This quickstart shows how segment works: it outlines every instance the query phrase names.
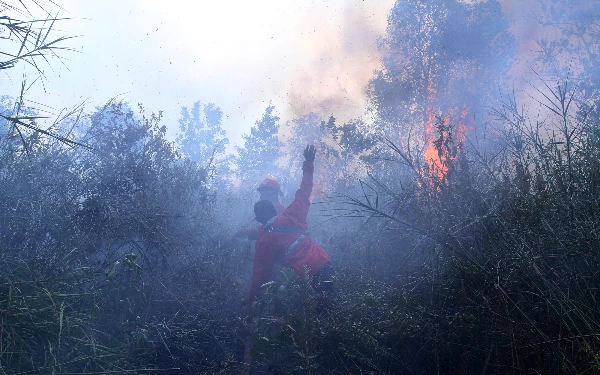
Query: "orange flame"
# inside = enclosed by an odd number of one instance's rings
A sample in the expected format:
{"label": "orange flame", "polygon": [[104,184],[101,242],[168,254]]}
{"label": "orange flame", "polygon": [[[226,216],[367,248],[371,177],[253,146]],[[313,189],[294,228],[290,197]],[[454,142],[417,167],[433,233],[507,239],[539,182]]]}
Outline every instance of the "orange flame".
{"label": "orange flame", "polygon": [[[437,123],[433,102],[435,99],[435,91],[431,85],[428,88],[428,104],[425,111],[424,156],[426,167],[422,174],[423,177],[436,177],[438,181],[444,181],[448,173],[448,167],[451,162],[455,160],[462,145],[466,139],[466,135],[468,128],[466,124],[468,114],[470,114],[465,104],[458,115],[456,109],[450,109],[446,110]],[[456,152],[452,152],[441,143],[448,139],[451,132],[453,137],[451,146],[456,148]],[[447,128],[454,120],[457,125],[454,129]],[[439,125],[444,125],[440,129]]]}
{"label": "orange flame", "polygon": [[440,159],[438,152],[434,144],[434,141],[436,137],[435,120],[435,114],[433,108],[429,105],[426,109],[425,138],[424,157],[430,172],[434,173],[441,179],[443,178],[447,171],[443,170],[444,166],[443,160]]}

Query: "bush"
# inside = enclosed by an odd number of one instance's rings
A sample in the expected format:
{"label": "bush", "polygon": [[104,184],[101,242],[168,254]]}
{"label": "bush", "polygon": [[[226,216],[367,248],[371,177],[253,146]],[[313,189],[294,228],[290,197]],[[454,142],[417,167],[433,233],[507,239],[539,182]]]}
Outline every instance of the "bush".
{"label": "bush", "polygon": [[[557,100],[546,104],[557,117],[541,126],[518,111],[514,102],[497,112],[500,122],[497,144],[499,151],[492,157],[469,145],[446,142],[451,136],[446,125],[438,124],[440,142],[435,143],[439,155],[450,154],[450,148],[458,150],[457,157],[444,160],[447,171],[441,176],[426,168],[416,169],[412,177],[406,174],[400,191],[386,187],[386,181],[376,181],[372,190],[361,199],[352,199],[350,203],[370,215],[383,217],[398,228],[384,235],[403,239],[395,242],[396,255],[387,252],[386,257],[391,264],[412,247],[413,257],[422,261],[400,269],[420,275],[419,281],[409,290],[419,308],[415,311],[398,301],[394,304],[419,322],[421,340],[430,344],[425,346],[427,362],[443,373],[475,373],[484,371],[497,373],[538,371],[553,373],[594,371],[599,366],[594,353],[598,352],[598,308],[594,291],[597,281],[598,252],[598,234],[596,227],[599,197],[595,177],[598,172],[597,126],[571,114],[565,85],[548,96]],[[404,163],[414,167],[401,150],[395,147]],[[392,275],[386,272],[381,280]],[[412,236],[412,241],[402,240]]]}
{"label": "bush", "polygon": [[[236,329],[229,324],[238,315],[232,309],[239,299],[228,263],[232,250],[222,248],[215,239],[217,230],[211,206],[214,198],[206,187],[206,170],[196,164],[179,158],[173,145],[165,140],[165,128],[158,125],[161,116],[136,115],[125,103],[111,103],[89,117],[89,126],[84,139],[94,150],[69,149],[50,140],[38,143],[28,156],[6,151],[0,157],[1,173],[0,188],[5,192],[0,199],[2,211],[0,274],[2,317],[0,364],[17,372],[89,372],[177,368],[208,373],[232,360],[240,344]],[[208,360],[199,362],[199,352]],[[215,268],[224,267],[224,272],[215,272]]]}

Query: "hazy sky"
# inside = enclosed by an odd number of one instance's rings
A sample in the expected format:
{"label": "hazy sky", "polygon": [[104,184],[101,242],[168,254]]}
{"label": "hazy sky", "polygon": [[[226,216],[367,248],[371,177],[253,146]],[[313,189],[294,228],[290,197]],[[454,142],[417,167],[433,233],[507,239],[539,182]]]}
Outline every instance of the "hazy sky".
{"label": "hazy sky", "polygon": [[[284,121],[311,110],[326,116],[333,113],[342,119],[362,115],[364,108],[363,91],[374,70],[379,67],[377,37],[383,35],[393,0],[304,0],[292,1],[270,0],[243,1],[231,0],[204,1],[104,0],[53,0],[66,9],[58,14],[78,19],[60,22],[56,35],[81,35],[65,44],[77,48],[78,53],[62,52],[64,65],[55,61],[45,69],[47,78],[43,86],[38,82],[26,96],[31,100],[51,105],[56,111],[89,97],[91,108],[117,96],[134,104],[141,102],[150,111],[164,110],[164,123],[168,125],[172,136],[176,130],[181,106],[191,106],[194,101],[213,102],[222,108],[225,115],[224,124],[232,141],[238,144],[271,101]],[[14,69],[0,80],[3,94],[17,96],[22,72]]]}

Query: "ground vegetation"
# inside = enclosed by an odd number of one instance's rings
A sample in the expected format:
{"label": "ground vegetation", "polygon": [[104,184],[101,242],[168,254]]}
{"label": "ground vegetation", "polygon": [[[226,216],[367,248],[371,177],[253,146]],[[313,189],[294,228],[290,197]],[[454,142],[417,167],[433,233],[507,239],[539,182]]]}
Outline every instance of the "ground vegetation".
{"label": "ground vegetation", "polygon": [[[169,141],[162,115],[115,99],[55,126],[69,136],[62,139],[35,131],[19,137],[18,123],[0,134],[0,374],[229,374],[252,373],[287,374],[588,374],[600,372],[600,310],[598,299],[600,248],[600,98],[593,80],[581,84],[597,72],[597,22],[590,19],[576,27],[571,22],[589,9],[584,5],[560,12],[561,4],[544,0],[539,22],[546,27],[558,27],[567,43],[539,41],[553,51],[540,57],[539,81],[527,102],[499,82],[512,60],[512,41],[498,2],[420,1],[398,0],[390,15],[382,70],[375,73],[368,92],[375,122],[358,119],[343,122],[308,112],[283,129],[275,106],[269,104],[233,157],[226,156],[227,138],[221,123],[223,113],[216,104],[197,102],[182,109],[178,136]],[[262,286],[262,297],[247,309],[254,248],[251,240],[230,237],[241,226],[252,226],[255,182],[265,173],[281,179],[284,205],[294,195],[299,153],[308,141],[318,145],[315,193],[309,221],[311,237],[327,250],[336,266],[335,295],[328,309],[321,310],[308,272],[278,271],[274,279]],[[549,60],[564,55],[583,56],[577,69]],[[3,97],[0,103],[5,114],[23,99]],[[32,121],[39,115],[34,108],[20,108]],[[465,32],[473,37],[465,44],[455,38]],[[462,109],[486,115],[465,116]],[[500,86],[503,97],[492,101]]]}

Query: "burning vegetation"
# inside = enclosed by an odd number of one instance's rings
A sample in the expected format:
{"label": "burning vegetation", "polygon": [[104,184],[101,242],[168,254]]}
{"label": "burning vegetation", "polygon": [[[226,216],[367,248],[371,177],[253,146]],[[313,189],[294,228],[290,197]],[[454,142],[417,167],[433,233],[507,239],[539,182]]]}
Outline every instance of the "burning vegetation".
{"label": "burning vegetation", "polygon": [[[513,3],[493,0],[475,2],[398,0],[390,11],[387,30],[381,42],[381,69],[374,72],[365,91],[369,104],[366,116],[343,122],[308,111],[283,124],[274,105],[269,105],[233,153],[228,153],[223,111],[215,104],[197,102],[182,108],[176,140],[170,142],[162,116],[114,99],[93,111],[78,107],[44,127],[40,110],[27,106],[25,85],[18,99],[2,96],[0,103],[0,319],[0,373],[5,374],[149,374],[465,374],[600,373],[600,272],[600,27],[598,2],[532,1],[529,30],[535,22],[537,40],[527,40]],[[328,252],[335,269],[333,300],[324,310],[311,271],[276,270],[261,288],[261,296],[247,309],[254,255],[253,204],[259,199],[256,182],[260,176],[272,175],[269,185],[277,194],[261,199],[290,204],[299,185],[307,142],[317,147],[314,190],[306,234]],[[58,19],[29,20],[8,15],[14,9],[0,0],[0,25],[11,37],[1,39],[5,71],[23,62],[36,65],[42,55],[69,42],[67,38],[49,38]],[[529,61],[532,74],[521,80],[523,59]],[[41,32],[30,25],[45,24]],[[537,42],[538,50],[525,48]]]}

